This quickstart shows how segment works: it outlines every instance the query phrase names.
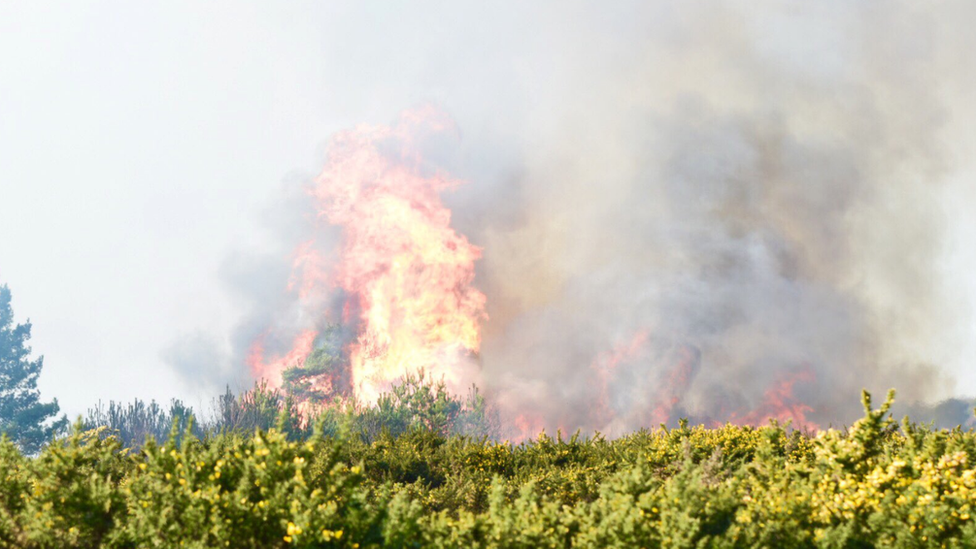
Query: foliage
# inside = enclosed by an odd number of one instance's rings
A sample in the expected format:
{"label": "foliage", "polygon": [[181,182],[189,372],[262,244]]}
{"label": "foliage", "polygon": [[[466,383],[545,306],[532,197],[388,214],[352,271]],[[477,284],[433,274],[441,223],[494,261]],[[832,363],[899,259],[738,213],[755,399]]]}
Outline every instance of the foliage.
{"label": "foliage", "polygon": [[307,423],[302,417],[302,413],[297,402],[283,391],[269,387],[263,380],[256,383],[252,389],[239,395],[234,395],[229,388],[216,400],[212,420],[202,428],[209,433],[250,433],[257,429],[266,430],[276,426],[294,438],[303,438],[310,434]]}
{"label": "foliage", "polygon": [[[454,434],[428,415],[446,405],[415,386],[387,396],[401,430],[381,429],[374,437],[358,436],[347,425],[328,435],[320,418],[306,439],[299,441],[278,429],[213,432],[197,438],[191,421],[181,437],[173,436],[161,443],[151,440],[136,451],[124,450],[115,437],[77,425],[72,435],[31,458],[23,456],[9,440],[0,440],[0,546],[21,547],[598,547],[972,547],[976,541],[973,513],[976,505],[976,433],[960,429],[938,430],[906,421],[899,427],[887,415],[890,399],[876,411],[865,396],[865,416],[848,430],[805,434],[774,424],[764,427],[688,427],[638,432],[619,439],[545,436],[519,445]],[[342,413],[355,418],[365,411],[349,408]]]}
{"label": "foliage", "polygon": [[[101,433],[110,434],[126,446],[138,446],[148,439],[165,440],[173,429],[178,440],[192,423],[193,411],[179,400],[173,399],[167,411],[154,401],[148,403],[136,398],[132,403],[126,405],[112,401],[106,407],[100,404],[95,408],[89,410],[83,424],[84,429],[89,430],[101,429]],[[193,431],[198,437],[201,433],[197,427]]]}
{"label": "foliage", "polygon": [[319,406],[327,404],[335,397],[347,397],[351,395],[352,382],[347,360],[343,358],[340,326],[334,324],[325,328],[317,337],[317,346],[302,363],[285,369],[282,373],[285,392],[301,402],[307,402]]}
{"label": "foliage", "polygon": [[387,393],[382,394],[376,406],[362,406],[338,396],[325,403],[303,402],[287,391],[271,388],[263,381],[257,382],[252,389],[236,395],[228,387],[225,393],[214,400],[209,418],[198,421],[193,409],[174,399],[167,410],[154,401],[147,403],[138,399],[128,404],[111,402],[89,410],[83,423],[85,429],[103,428],[101,434],[115,436],[125,448],[139,448],[149,437],[161,442],[173,431],[177,442],[191,424],[194,437],[203,438],[224,434],[248,435],[255,431],[275,428],[293,440],[303,440],[311,436],[315,424],[325,435],[358,438],[369,443],[384,433],[396,436],[415,429],[431,430],[445,435],[449,433],[496,437],[499,431],[497,414],[474,387],[464,400],[451,394],[443,382],[433,382],[421,374],[406,376]]}
{"label": "foliage", "polygon": [[4,433],[27,453],[34,453],[56,433],[64,429],[68,421],[63,417],[48,424],[60,412],[57,400],[47,403],[40,402],[37,381],[43,366],[43,356],[30,360],[31,349],[27,344],[31,336],[31,325],[29,321],[23,324],[14,324],[10,289],[6,286],[0,286],[0,433]]}

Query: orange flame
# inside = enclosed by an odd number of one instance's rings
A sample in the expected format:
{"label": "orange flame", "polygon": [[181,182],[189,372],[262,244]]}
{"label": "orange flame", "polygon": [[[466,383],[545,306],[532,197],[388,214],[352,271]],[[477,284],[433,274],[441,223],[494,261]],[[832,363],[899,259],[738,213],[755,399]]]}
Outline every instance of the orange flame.
{"label": "orange flame", "polygon": [[598,390],[597,400],[594,406],[594,418],[598,424],[607,425],[616,415],[610,404],[610,383],[620,364],[634,359],[642,352],[648,340],[649,332],[641,330],[636,333],[625,343],[599,355],[591,365],[591,369],[596,373]]}
{"label": "orange flame", "polygon": [[[434,108],[405,112],[396,126],[362,126],[335,135],[328,148],[328,162],[311,190],[321,218],[341,228],[341,246],[331,271],[310,241],[296,250],[295,271],[288,286],[303,300],[338,289],[346,296],[341,319],[358,327],[356,338],[347,348],[353,393],[360,402],[372,402],[396,379],[422,369],[457,391],[473,381],[477,371],[475,360],[480,347],[480,323],[487,319],[484,295],[473,286],[475,262],[482,252],[451,227],[451,213],[441,202],[439,193],[462,183],[424,165],[415,141],[430,133],[446,131],[454,125]],[[281,370],[309,355],[317,332],[311,328],[298,337],[285,357],[265,363],[260,340],[252,350],[252,370],[280,384]]]}
{"label": "orange flame", "polygon": [[656,426],[666,422],[671,418],[672,412],[685,394],[700,364],[701,353],[697,348],[683,344],[679,349],[677,360],[668,372],[667,378],[659,386],[654,399],[655,405],[650,415],[649,421],[644,422],[645,425]]}
{"label": "orange flame", "polygon": [[518,444],[533,439],[539,435],[544,431],[544,422],[540,416],[527,413],[523,413],[516,416],[513,420],[511,442]]}
{"label": "orange flame", "polygon": [[783,423],[792,420],[792,426],[804,430],[819,430],[819,425],[807,419],[806,415],[814,410],[811,407],[803,403],[793,395],[793,387],[798,382],[808,383],[814,381],[814,376],[811,371],[804,369],[776,380],[765,392],[763,399],[759,406],[743,416],[739,417],[734,413],[730,419],[730,423],[742,425],[762,425],[773,419]]}
{"label": "orange flame", "polygon": [[252,343],[247,360],[249,366],[254,376],[266,380],[270,388],[280,389],[283,383],[282,374],[289,367],[302,364],[308,356],[312,352],[315,338],[317,334],[315,330],[306,330],[294,338],[291,350],[283,355],[269,359],[265,359],[264,336],[260,337]]}
{"label": "orange flame", "polygon": [[[311,379],[315,391],[328,395],[352,393],[361,404],[375,402],[379,394],[404,375],[424,369],[433,379],[443,379],[455,393],[477,380],[481,323],[487,320],[485,295],[474,287],[474,267],[482,251],[451,227],[451,212],[440,200],[440,194],[463,183],[425,165],[418,142],[430,134],[454,130],[453,123],[437,110],[426,108],[404,113],[394,126],[362,126],[337,134],[328,145],[328,162],[310,190],[321,219],[341,229],[341,243],[337,251],[324,256],[313,237],[296,248],[288,290],[298,297],[301,315],[289,350],[267,356],[266,340],[274,332],[268,331],[252,343],[247,362],[255,376],[266,379],[272,388],[281,388],[284,370],[303,363],[313,351],[323,322],[338,320],[355,332],[343,348],[343,371]],[[665,348],[663,357],[654,351],[647,331],[639,331],[621,345],[598,356],[592,364],[597,398],[584,424],[610,430],[628,425],[653,426],[673,419],[699,368],[702,353],[691,344]],[[817,428],[805,415],[813,410],[792,396],[795,382],[812,380],[812,373],[805,371],[771,385],[759,406],[745,414],[730,414],[732,423],[761,424],[769,419],[790,420],[801,429]],[[511,408],[516,441],[533,437],[552,419],[531,403],[521,402]],[[627,410],[615,410],[610,399],[612,382],[628,401]]]}
{"label": "orange flame", "polygon": [[[649,390],[637,394],[638,405],[631,405],[623,422],[649,427],[664,423],[671,419],[672,413],[686,393],[700,365],[701,353],[697,348],[689,345],[679,345],[676,350],[665,358],[665,371]],[[649,331],[641,330],[633,335],[630,340],[600,355],[591,367],[597,375],[597,396],[592,416],[597,425],[601,425],[603,430],[613,433],[616,429],[614,422],[617,418],[617,412],[610,404],[610,383],[619,372],[621,365],[633,364],[637,359],[652,360],[647,354],[649,350]]]}

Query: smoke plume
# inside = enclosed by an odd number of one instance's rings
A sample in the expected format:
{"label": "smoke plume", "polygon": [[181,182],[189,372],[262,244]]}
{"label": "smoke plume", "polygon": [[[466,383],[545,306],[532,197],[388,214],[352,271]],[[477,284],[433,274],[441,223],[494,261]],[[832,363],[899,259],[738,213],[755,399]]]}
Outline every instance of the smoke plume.
{"label": "smoke plume", "polygon": [[[417,149],[424,159],[411,170],[450,170],[465,183],[438,195],[451,210],[451,229],[481,249],[471,291],[460,281],[458,295],[484,294],[487,319],[481,319],[481,346],[464,344],[479,367],[455,382],[478,382],[516,429],[600,430],[613,435],[686,417],[702,422],[790,420],[801,427],[846,422],[858,414],[858,391],[897,388],[902,402],[923,402],[948,396],[953,378],[940,364],[958,353],[970,318],[959,289],[945,285],[945,183],[960,169],[945,142],[970,115],[963,93],[973,68],[958,21],[970,20],[974,10],[962,2],[933,7],[906,2],[858,2],[809,5],[779,2],[694,2],[596,15],[591,27],[567,26],[526,46],[525,60],[540,60],[546,47],[561,52],[555,62],[523,75],[526,89],[559,90],[545,97],[473,107],[451,99],[441,102],[460,128],[462,138],[437,140]],[[316,308],[294,294],[274,315],[256,315],[278,336],[279,356],[291,348],[299,316],[336,309],[336,302]],[[590,8],[571,5],[566,19],[585,20]],[[337,244],[323,246],[317,257],[336,259]],[[350,288],[337,287],[331,299],[347,300]]]}

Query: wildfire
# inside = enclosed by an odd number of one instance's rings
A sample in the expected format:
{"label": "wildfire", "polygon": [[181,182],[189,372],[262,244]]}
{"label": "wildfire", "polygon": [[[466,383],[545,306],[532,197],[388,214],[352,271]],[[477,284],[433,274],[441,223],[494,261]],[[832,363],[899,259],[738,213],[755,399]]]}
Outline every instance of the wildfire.
{"label": "wildfire", "polygon": [[[678,345],[657,359],[662,369],[659,375],[646,381],[633,373],[648,371],[639,364],[654,361],[648,330],[639,330],[630,339],[600,355],[590,367],[594,373],[597,390],[591,418],[605,432],[614,432],[614,421],[623,421],[625,425],[651,427],[677,420],[676,412],[701,367],[701,351],[695,346],[686,344]],[[807,415],[814,410],[795,396],[793,390],[797,382],[813,382],[813,374],[807,369],[779,378],[767,388],[759,405],[750,410],[734,412],[727,415],[729,422],[744,425],[762,425],[773,419],[783,422],[791,421],[794,427],[806,430],[818,430],[817,424],[807,419]],[[611,403],[611,387],[615,382],[617,394],[630,400],[623,410],[616,410]],[[525,423],[525,418],[520,416],[520,421]],[[622,384],[617,378],[625,380]]]}
{"label": "wildfire", "polygon": [[665,381],[660,384],[653,400],[654,406],[649,419],[645,424],[655,426],[668,421],[671,417],[673,411],[687,391],[692,380],[699,368],[702,353],[697,348],[683,344],[678,350],[677,356],[668,372]]}
{"label": "wildfire", "polygon": [[531,439],[537,436],[544,431],[544,423],[540,415],[527,413],[523,413],[516,416],[512,422],[511,441],[515,443],[520,443]]}
{"label": "wildfire", "polygon": [[265,336],[260,337],[252,343],[247,361],[252,373],[256,377],[266,380],[270,388],[281,388],[283,383],[282,373],[288,368],[302,363],[312,351],[317,332],[313,330],[305,330],[295,337],[291,349],[283,355],[269,359],[265,358],[264,340]]}
{"label": "wildfire", "polygon": [[[417,143],[426,135],[451,129],[453,124],[434,109],[427,108],[405,113],[395,126],[362,126],[337,134],[328,145],[328,162],[311,189],[321,219],[341,229],[341,243],[336,260],[326,262],[311,241],[296,250],[295,271],[289,286],[304,301],[320,294],[342,293],[341,322],[356,326],[356,335],[346,348],[354,396],[361,402],[373,402],[393,381],[423,368],[433,378],[442,378],[455,390],[473,381],[477,368],[474,362],[480,347],[480,323],[486,319],[484,295],[473,286],[475,262],[482,252],[451,227],[451,212],[440,201],[440,193],[462,183],[424,165]],[[281,369],[303,361],[311,352],[318,331],[311,327],[295,339],[292,348],[280,358],[265,361],[260,340],[252,350],[252,370],[280,385]]]}
{"label": "wildfire", "polygon": [[599,424],[606,425],[614,418],[616,414],[611,405],[610,398],[610,384],[617,369],[621,364],[635,359],[643,352],[649,336],[647,331],[639,330],[625,343],[599,355],[591,365],[591,369],[595,372],[598,390],[597,400],[594,407],[594,417]]}
{"label": "wildfire", "polygon": [[741,417],[734,413],[730,419],[730,423],[744,425],[762,425],[773,419],[782,422],[792,421],[793,427],[805,430],[816,430],[820,427],[815,423],[807,419],[806,415],[814,410],[794,396],[793,387],[798,382],[812,382],[815,378],[809,370],[804,369],[778,379],[765,391],[763,399],[759,406]]}
{"label": "wildfire", "polygon": [[[361,126],[336,134],[328,145],[326,165],[309,190],[321,229],[326,224],[339,229],[339,247],[322,245],[317,234],[295,248],[288,290],[299,304],[287,329],[268,330],[252,343],[247,361],[255,377],[264,378],[272,388],[295,387],[320,404],[335,395],[352,396],[361,403],[371,403],[401,377],[423,370],[433,379],[443,379],[456,394],[478,379],[481,324],[487,320],[485,295],[474,286],[475,266],[482,252],[451,226],[451,211],[442,203],[440,194],[464,183],[425,164],[420,146],[429,135],[453,131],[453,123],[433,108],[405,112],[392,126]],[[701,366],[702,352],[694,345],[652,339],[649,330],[641,330],[595,358],[590,365],[592,384],[585,388],[588,410],[563,410],[554,418],[543,402],[509,401],[509,428],[517,441],[536,435],[543,427],[555,425],[596,429],[609,433],[672,422],[691,405],[685,399]],[[752,410],[723,414],[734,423],[762,424],[772,417],[806,429],[817,428],[806,417],[812,410],[793,396],[794,383],[811,379],[809,371],[778,380],[766,390],[762,402]],[[286,371],[297,366],[306,369],[299,375]],[[282,338],[290,344],[277,353]]]}

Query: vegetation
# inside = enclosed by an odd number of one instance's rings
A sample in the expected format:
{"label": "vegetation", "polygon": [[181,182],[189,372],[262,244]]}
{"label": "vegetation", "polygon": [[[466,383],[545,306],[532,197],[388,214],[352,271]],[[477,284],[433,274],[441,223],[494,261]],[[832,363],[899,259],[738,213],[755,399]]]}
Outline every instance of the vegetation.
{"label": "vegetation", "polygon": [[0,287],[0,432],[5,434],[26,453],[33,454],[57,432],[67,425],[65,417],[52,422],[60,410],[56,400],[49,403],[40,402],[37,380],[43,365],[43,358],[30,359],[31,349],[27,344],[31,336],[31,323],[14,324],[10,289],[5,285]]}
{"label": "vegetation", "polygon": [[438,386],[414,380],[385,397],[382,406],[321,415],[304,437],[287,424],[287,409],[278,409],[277,427],[271,429],[208,431],[193,426],[192,419],[164,442],[150,441],[130,451],[104,427],[87,432],[79,422],[69,437],[47,447],[36,458],[25,457],[9,439],[0,443],[0,547],[636,547],[972,547],[976,541],[973,513],[976,505],[976,432],[959,430],[938,430],[906,421],[900,426],[889,417],[890,398],[877,410],[865,394],[865,416],[847,430],[804,433],[773,424],[759,428],[730,426],[714,429],[687,426],[638,432],[619,439],[546,436],[518,445],[454,433],[457,401],[438,396]]}
{"label": "vegetation", "polygon": [[335,397],[350,397],[352,392],[352,384],[347,363],[342,352],[340,326],[331,324],[317,336],[318,344],[309,356],[301,363],[285,369],[283,373],[284,388],[286,393],[299,401],[319,406],[326,405]]}
{"label": "vegetation", "polygon": [[289,391],[269,388],[265,382],[259,382],[249,391],[236,395],[229,389],[214,401],[209,419],[196,420],[193,409],[174,399],[166,409],[154,401],[147,403],[138,399],[128,404],[112,402],[89,410],[81,425],[84,431],[98,430],[101,437],[113,436],[126,448],[139,449],[148,438],[159,441],[174,436],[178,445],[185,433],[205,439],[228,434],[249,435],[258,430],[276,429],[291,440],[305,440],[313,434],[313,422],[309,418],[316,417],[323,436],[355,437],[365,442],[371,442],[383,434],[395,437],[414,429],[429,430],[443,435],[458,434],[498,438],[500,420],[479,391],[473,387],[465,400],[452,395],[442,381],[435,382],[420,374],[406,377],[389,392],[382,395],[375,406],[361,406],[352,401],[337,397],[325,402],[300,403]]}
{"label": "vegetation", "polygon": [[64,420],[50,422],[58,403],[40,404],[36,387],[42,359],[29,360],[30,323],[13,326],[9,291],[0,287],[0,493],[0,547],[65,548],[503,547],[562,547],[731,548],[735,547],[932,548],[976,546],[976,432],[959,427],[946,430],[890,418],[893,393],[878,410],[864,393],[864,416],[849,429],[804,433],[775,423],[759,428],[728,425],[713,429],[688,425],[638,432],[615,440],[544,434],[520,445],[499,440],[499,418],[475,388],[463,399],[450,394],[444,385],[419,375],[405,378],[373,406],[357,405],[341,389],[299,401],[294,395],[309,396],[324,375],[343,387],[333,350],[315,353],[287,376],[284,392],[260,384],[238,396],[229,391],[215,400],[209,418],[198,420],[192,409],[175,400],[166,409],[154,402],[98,406],[61,438],[55,438]]}

